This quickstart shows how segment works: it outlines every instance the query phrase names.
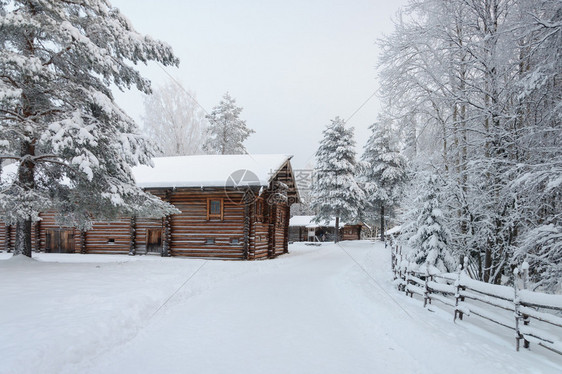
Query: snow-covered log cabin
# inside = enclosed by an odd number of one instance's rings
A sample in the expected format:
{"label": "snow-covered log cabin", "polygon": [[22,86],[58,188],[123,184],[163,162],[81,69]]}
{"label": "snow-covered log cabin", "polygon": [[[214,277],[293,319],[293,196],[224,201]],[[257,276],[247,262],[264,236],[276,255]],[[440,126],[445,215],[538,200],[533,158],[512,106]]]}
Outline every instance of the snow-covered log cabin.
{"label": "snow-covered log cabin", "polygon": [[[83,232],[71,227],[58,227],[55,223],[55,212],[41,213],[42,220],[33,225],[33,248],[37,251],[72,253],[155,254],[165,256],[185,256],[189,257],[249,260],[275,257],[288,251],[288,232],[290,204],[300,201],[290,161],[291,156],[283,155],[203,155],[198,156],[163,157],[154,159],[154,168],[143,166],[135,167],[133,171],[137,184],[149,192],[174,205],[181,212],[161,219],[151,219],[140,217],[125,217],[117,221],[107,222],[96,222],[91,230]],[[1,224],[0,229],[0,248],[8,250],[13,248],[15,228]]]}
{"label": "snow-covered log cabin", "polygon": [[[289,227],[289,240],[294,242],[299,241],[330,241],[334,240],[335,230],[335,218],[333,218],[328,222],[315,223],[315,216],[306,216],[294,216],[290,218]],[[361,237],[361,232],[363,224],[359,223],[353,224],[343,222],[339,222],[339,234],[340,240],[359,240]]]}

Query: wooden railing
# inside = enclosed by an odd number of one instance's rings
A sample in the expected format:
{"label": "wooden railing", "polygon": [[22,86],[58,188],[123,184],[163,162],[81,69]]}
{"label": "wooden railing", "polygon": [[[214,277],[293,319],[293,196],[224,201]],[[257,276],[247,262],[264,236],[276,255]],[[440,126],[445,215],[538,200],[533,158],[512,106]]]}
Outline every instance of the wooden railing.
{"label": "wooden railing", "polygon": [[463,266],[459,265],[456,273],[438,274],[431,274],[427,266],[422,266],[423,271],[416,270],[420,266],[412,266],[404,259],[401,246],[392,246],[392,267],[394,278],[399,290],[403,291],[411,297],[417,295],[424,299],[424,307],[436,300],[454,309],[454,320],[462,320],[464,316],[477,316],[515,331],[516,348],[518,352],[522,340],[524,348],[530,348],[530,343],[534,343],[562,355],[562,295],[553,295],[531,291],[527,289],[529,267],[526,261],[513,271],[513,287],[491,284],[471,279],[465,270],[467,266],[467,257]]}

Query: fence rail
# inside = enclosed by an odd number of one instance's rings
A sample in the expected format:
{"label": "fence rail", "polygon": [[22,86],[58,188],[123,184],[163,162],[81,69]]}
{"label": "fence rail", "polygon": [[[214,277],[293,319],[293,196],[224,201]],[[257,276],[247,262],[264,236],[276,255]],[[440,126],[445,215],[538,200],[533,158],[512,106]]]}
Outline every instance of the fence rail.
{"label": "fence rail", "polygon": [[513,271],[513,287],[491,284],[471,279],[465,270],[468,264],[466,257],[463,266],[459,265],[456,273],[442,274],[430,274],[428,265],[421,272],[418,266],[413,267],[404,258],[401,246],[395,245],[392,248],[392,267],[394,278],[399,290],[403,291],[411,297],[417,295],[424,299],[424,307],[435,301],[442,303],[454,309],[454,320],[462,320],[466,316],[477,316],[515,331],[516,348],[518,352],[522,341],[525,348],[529,348],[531,343],[536,344],[562,355],[562,295],[553,295],[536,292],[527,289],[529,264],[524,263]]}

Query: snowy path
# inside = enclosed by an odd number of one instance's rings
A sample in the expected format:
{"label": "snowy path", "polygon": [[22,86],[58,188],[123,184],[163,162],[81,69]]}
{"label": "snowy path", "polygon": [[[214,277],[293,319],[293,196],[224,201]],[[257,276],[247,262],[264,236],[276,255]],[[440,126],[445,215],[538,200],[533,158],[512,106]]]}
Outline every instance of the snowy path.
{"label": "snowy path", "polygon": [[[331,244],[320,247],[311,247],[298,244],[291,246],[291,254],[271,261],[241,263],[236,262],[176,260],[188,266],[170,268],[174,275],[167,274],[167,292],[160,292],[160,300],[151,311],[138,320],[136,328],[124,327],[127,333],[117,331],[113,334],[124,336],[103,348],[94,346],[82,362],[67,363],[57,372],[76,373],[332,373],[518,373],[560,373],[562,367],[559,357],[531,352],[515,352],[509,332],[503,337],[496,337],[468,323],[454,325],[450,314],[435,308],[433,313],[423,308],[419,300],[411,300],[396,292],[390,282],[389,255],[380,243],[348,242],[341,247]],[[157,314],[150,318],[158,306],[195,272],[197,272]]]}
{"label": "snowy path", "polygon": [[[150,324],[137,339],[105,358],[93,372],[99,373],[138,372],[184,372],[189,369],[195,372],[252,373],[371,372],[372,368],[379,366],[370,359],[379,345],[380,334],[368,334],[363,331],[365,321],[356,318],[338,284],[352,264],[339,249],[326,249],[302,256],[302,261],[284,261],[280,264],[271,263],[266,271],[240,277],[219,288],[210,291],[172,308]],[[403,360],[404,352],[387,349],[383,356],[393,370],[400,368],[412,373],[417,364]],[[201,271],[213,273],[215,266],[222,267],[220,263],[211,262]]]}

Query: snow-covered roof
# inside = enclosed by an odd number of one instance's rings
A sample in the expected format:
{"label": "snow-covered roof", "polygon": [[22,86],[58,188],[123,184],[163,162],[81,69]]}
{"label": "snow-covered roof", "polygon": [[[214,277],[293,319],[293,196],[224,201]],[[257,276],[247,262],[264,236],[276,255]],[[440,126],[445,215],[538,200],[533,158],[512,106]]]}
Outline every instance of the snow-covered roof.
{"label": "snow-covered roof", "polygon": [[[328,222],[326,221],[318,223],[314,222],[315,216],[295,216],[290,218],[289,225],[291,227],[301,227],[303,226],[308,228],[325,227],[335,227],[335,218],[333,218]],[[339,226],[342,227],[348,224],[347,223],[340,221]]]}
{"label": "snow-covered roof", "polygon": [[396,233],[400,233],[401,227],[402,226],[396,226],[392,228],[386,231],[385,231],[384,235],[391,235]]}
{"label": "snow-covered roof", "polygon": [[9,181],[13,180],[14,179],[18,169],[18,164],[15,162],[13,162],[7,165],[2,165],[2,169],[0,175],[0,180]]}
{"label": "snow-covered roof", "polygon": [[153,158],[154,168],[146,166],[138,166],[133,168],[133,174],[138,186],[143,188],[174,187],[223,187],[227,185],[232,186],[268,186],[271,180],[279,170],[292,156],[279,154],[254,154],[252,155],[200,155]]}

